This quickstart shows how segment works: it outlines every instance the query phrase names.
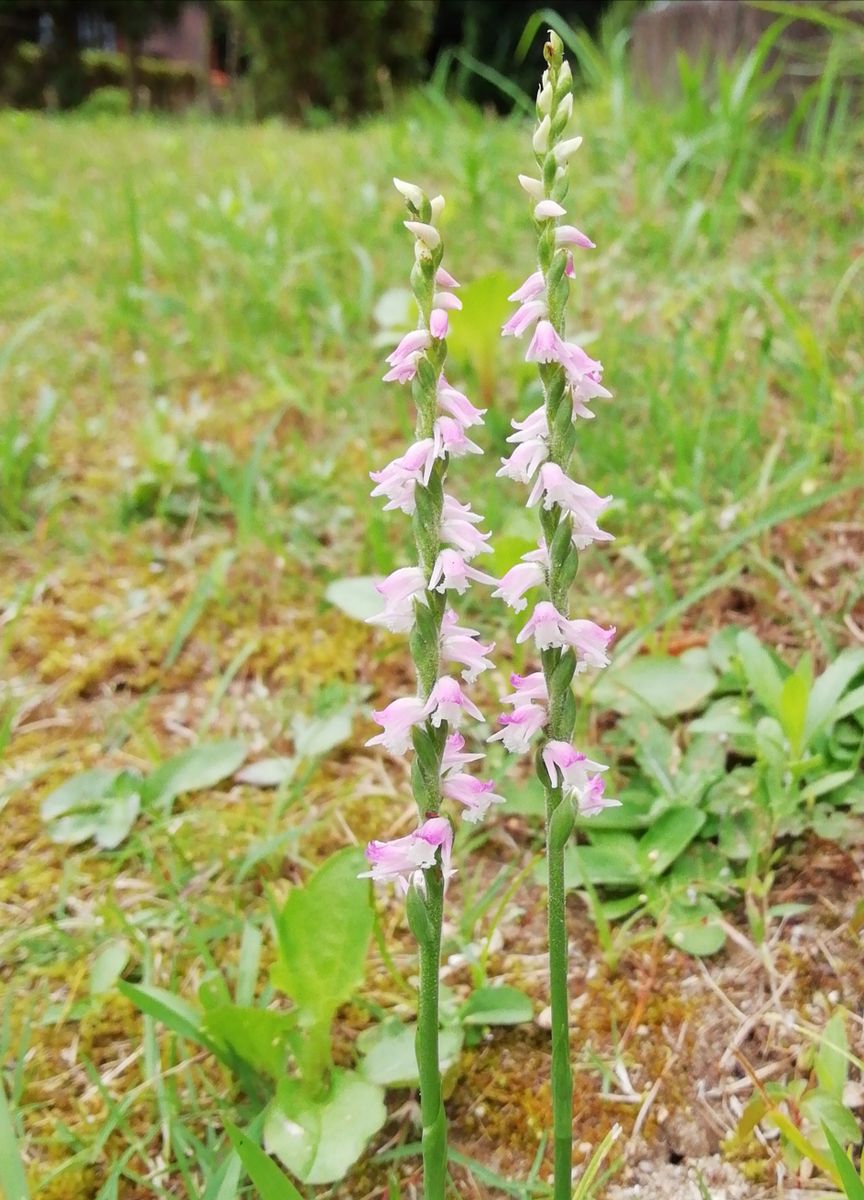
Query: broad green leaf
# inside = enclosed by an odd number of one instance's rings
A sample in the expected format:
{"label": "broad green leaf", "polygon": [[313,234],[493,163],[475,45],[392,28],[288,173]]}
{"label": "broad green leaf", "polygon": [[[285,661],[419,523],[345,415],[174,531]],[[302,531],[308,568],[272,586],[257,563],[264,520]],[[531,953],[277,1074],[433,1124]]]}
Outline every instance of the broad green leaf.
{"label": "broad green leaf", "polygon": [[254,1007],[229,1004],[208,1010],[204,1016],[204,1026],[208,1032],[256,1070],[267,1074],[277,1081],[284,1076],[286,1058],[297,1023],[294,1014],[276,1012]]}
{"label": "broad green leaf", "polygon": [[90,975],[90,993],[94,995],[105,993],[111,990],[128,963],[130,954],[128,942],[122,939],[109,941],[102,947],[91,964]]}
{"label": "broad green leaf", "polygon": [[460,1019],[464,1025],[514,1025],[528,1022],[533,1019],[533,1005],[530,997],[518,989],[510,986],[490,987],[486,986],[474,991],[460,1010]]}
{"label": "broad green leaf", "polygon": [[819,1089],[813,1089],[807,1093],[799,1103],[802,1112],[809,1122],[818,1129],[824,1126],[830,1129],[834,1136],[842,1145],[859,1144],[861,1140],[861,1131],[855,1118],[848,1108],[838,1098]]}
{"label": "broad green leaf", "polygon": [[168,805],[178,796],[184,793],[212,788],[235,773],[246,758],[247,746],[237,739],[201,744],[183,752],[161,764],[146,782],[145,803]]}
{"label": "broad green leaf", "polygon": [[844,1011],[838,1010],[832,1016],[826,1025],[820,1037],[814,1063],[814,1068],[820,1089],[841,1101],[848,1074],[849,1053]]}
{"label": "broad green leaf", "polygon": [[745,700],[739,697],[723,696],[712,703],[701,716],[689,723],[688,732],[695,734],[723,734],[736,737],[753,739],[755,732],[749,708]]}
{"label": "broad green leaf", "polygon": [[700,709],[717,684],[717,675],[706,662],[689,660],[685,656],[677,657],[638,657],[620,668],[611,667],[595,688],[593,695],[597,703],[624,714],[637,713],[646,707],[661,719]]}
{"label": "broad green leaf", "polygon": [[822,1131],[828,1144],[836,1172],[838,1182],[842,1187],[847,1200],[864,1200],[864,1178],[857,1173],[849,1157],[831,1130],[827,1125],[822,1125]]}
{"label": "broad green leaf", "polygon": [[705,815],[700,809],[677,807],[663,813],[639,842],[638,857],[642,872],[656,878],[663,874],[694,838],[705,822]]}
{"label": "broad green leaf", "polygon": [[409,288],[395,287],[384,291],[376,301],[373,310],[373,319],[378,326],[390,336],[392,331],[397,331],[397,341],[406,328],[410,328],[416,314],[415,301]]}
{"label": "broad green leaf", "polygon": [[378,577],[366,576],[334,580],[325,588],[324,596],[329,602],[352,618],[364,621],[380,612],[383,607],[382,597],[375,587]]}
{"label": "broad green leaf", "polygon": [[653,822],[672,802],[667,796],[653,794],[637,788],[628,788],[617,793],[622,806],[606,808],[594,815],[580,819],[580,829],[592,835],[600,831],[618,831],[641,830],[649,827]]}
{"label": "broad green leaf", "polygon": [[347,848],[328,859],[305,884],[292,890],[277,918],[279,961],[273,974],[274,985],[285,991],[299,1007],[319,1021],[328,1020],[339,1006],[348,1000],[362,981],[373,921],[368,882],[357,877],[367,864],[359,851]]}
{"label": "broad green leaf", "polygon": [[40,809],[42,820],[51,821],[74,810],[93,808],[100,799],[105,796],[121,773],[119,769],[96,768],[73,776],[50,793],[42,802]]}
{"label": "broad green leaf", "polygon": [[[397,1020],[389,1020],[363,1031],[357,1039],[357,1048],[361,1055],[358,1072],[371,1082],[386,1088],[416,1087],[419,1081],[415,1046],[416,1028],[414,1024],[406,1025]],[[443,1074],[458,1062],[463,1040],[462,1030],[457,1027],[448,1027],[439,1031],[439,1061]]]}
{"label": "broad green leaf", "polygon": [[801,800],[814,800],[830,793],[842,787],[857,777],[859,772],[852,770],[843,770],[829,773],[818,778],[804,788],[801,793]]}
{"label": "broad green leaf", "polygon": [[638,909],[645,902],[641,893],[634,893],[614,900],[603,901],[600,906],[605,917],[610,921],[622,919]]}
{"label": "broad green leaf", "polygon": [[808,680],[796,671],[786,678],[781,687],[777,708],[777,714],[790,745],[792,754],[797,757],[802,753],[804,744],[804,733],[809,691]]}
{"label": "broad green leaf", "polygon": [[849,647],[841,652],[838,656],[815,681],[810,692],[807,708],[805,727],[805,736],[807,742],[830,721],[837,719],[833,712],[849,685],[859,673],[864,672],[864,649],[857,647]]}
{"label": "broad green leaf", "polygon": [[448,355],[457,363],[471,366],[476,373],[483,393],[488,393],[500,368],[500,328],[511,313],[507,297],[514,287],[510,278],[502,272],[495,271],[479,277],[464,285],[460,294],[463,306],[459,321],[453,323],[447,339]]}
{"label": "broad green leaf", "polygon": [[119,991],[146,1015],[161,1022],[173,1032],[207,1048],[219,1056],[216,1047],[204,1029],[202,1011],[176,995],[162,988],[150,985],[136,985],[121,980],[117,985]]}
{"label": "broad green leaf", "polygon": [[592,844],[577,847],[571,844],[565,852],[565,881],[569,888],[580,887],[586,876],[591,883],[616,887],[632,887],[640,881],[642,874],[638,853],[638,844],[635,838],[625,833],[609,832],[592,835]]}
{"label": "broad green leaf", "polygon": [[[720,923],[721,915],[719,908],[707,896],[699,896],[695,904],[687,905],[673,902],[666,911],[662,921],[663,933],[672,944],[689,954],[700,957],[710,955],[720,950],[725,943],[726,935]],[[655,911],[655,916],[659,919],[661,914]]]}
{"label": "broad green leaf", "polygon": [[779,667],[770,653],[750,631],[743,631],[737,637],[737,649],[749,686],[762,704],[772,714],[777,715],[783,680]]}
{"label": "broad green leaf", "polygon": [[655,782],[658,788],[666,797],[671,798],[676,790],[675,776],[680,758],[680,751],[671,732],[649,713],[642,712],[633,715],[619,723],[619,728],[634,744],[633,754],[643,773]]}
{"label": "broad green leaf", "polygon": [[759,776],[753,768],[744,766],[735,768],[710,787],[705,802],[708,812],[723,816],[731,816],[750,811],[755,803],[759,784]]}
{"label": "broad green leaf", "polygon": [[139,792],[132,792],[127,794],[107,797],[100,821],[94,833],[94,838],[98,846],[104,849],[114,849],[124,841],[132,829],[141,807],[141,798]]}
{"label": "broad green leaf", "polygon": [[298,759],[310,759],[322,756],[349,739],[352,732],[353,717],[355,710],[354,705],[349,705],[327,716],[306,718],[300,715],[296,716],[292,723],[292,730],[295,746],[295,754]]}
{"label": "broad green leaf", "polygon": [[734,862],[747,862],[754,850],[754,815],[749,812],[740,812],[720,819],[718,837],[718,848],[723,857]]}
{"label": "broad green leaf", "polygon": [[236,1152],[258,1193],[261,1200],[304,1200],[291,1182],[268,1156],[248,1135],[232,1124],[226,1123],[226,1131]]}
{"label": "broad green leaf", "polygon": [[262,788],[277,787],[289,781],[296,774],[297,760],[289,757],[271,757],[244,766],[235,776],[235,781]]}
{"label": "broad green leaf", "polygon": [[363,1153],[369,1140],[385,1123],[387,1115],[381,1088],[353,1072],[336,1071],[329,1095],[323,1102],[317,1103],[303,1093],[292,1080],[283,1080],[267,1115],[264,1132],[264,1146],[305,1184],[327,1184],[339,1181]]}

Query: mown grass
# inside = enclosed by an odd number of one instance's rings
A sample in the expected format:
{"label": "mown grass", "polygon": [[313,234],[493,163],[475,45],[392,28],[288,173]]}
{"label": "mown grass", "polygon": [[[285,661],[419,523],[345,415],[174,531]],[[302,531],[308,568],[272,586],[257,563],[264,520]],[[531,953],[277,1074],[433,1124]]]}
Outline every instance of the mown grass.
{"label": "mown grass", "polygon": [[[405,525],[372,509],[367,477],[411,431],[406,392],[384,387],[374,314],[381,293],[405,284],[411,254],[392,174],[446,193],[447,264],[467,287],[453,342],[454,377],[490,408],[484,461],[460,464],[460,476],[499,539],[498,569],[525,532],[517,489],[489,483],[511,416],[524,412],[530,377],[496,333],[506,294],[530,272],[532,232],[515,173],[530,167],[526,126],[417,94],[385,119],[313,133],[283,128],[0,114],[0,188],[5,252],[0,263],[0,460],[4,466],[2,567],[6,761],[2,955],[8,990],[0,1043],[29,1177],[45,1196],[227,1195],[220,1174],[224,1082],[212,1066],[163,1041],[124,1004],[88,993],[92,952],[110,936],[128,939],[135,971],[191,995],[211,955],[227,964],[236,957],[244,917],[266,924],[262,880],[276,885],[350,835],[361,842],[394,813],[394,786],[370,757],[346,757],[317,774],[301,801],[238,788],[144,826],[115,854],[65,853],[43,837],[37,801],[49,786],[94,763],[149,764],[207,732],[245,735],[253,750],[284,751],[291,713],[312,707],[326,685],[392,693],[404,674],[403,648],[340,615],[321,598],[328,579],[389,569],[402,560]],[[586,139],[574,172],[570,211],[599,247],[580,261],[572,324],[602,360],[616,398],[580,431],[579,464],[587,483],[618,498],[608,522],[618,539],[611,554],[587,554],[581,579],[586,615],[617,622],[629,653],[648,641],[674,646],[732,617],[780,643],[815,643],[821,655],[862,632],[862,385],[864,126],[847,109],[794,137],[756,84],[711,106],[694,84],[680,104],[640,100],[622,82],[578,101],[576,123]],[[502,614],[497,640],[508,651],[511,631]],[[376,1001],[386,1004],[389,985],[376,977]]]}

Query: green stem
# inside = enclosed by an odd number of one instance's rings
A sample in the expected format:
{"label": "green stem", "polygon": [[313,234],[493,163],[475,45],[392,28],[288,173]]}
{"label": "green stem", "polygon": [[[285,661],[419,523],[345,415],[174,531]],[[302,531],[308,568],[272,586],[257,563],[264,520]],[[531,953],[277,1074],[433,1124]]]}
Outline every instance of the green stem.
{"label": "green stem", "polygon": [[443,881],[439,867],[425,871],[427,897],[428,937],[421,941],[419,954],[420,980],[416,1049],[420,1086],[424,1183],[424,1200],[444,1200],[447,1174],[447,1134],[442,1092],[439,1056],[439,969],[443,912]]}
{"label": "green stem", "polygon": [[[552,1048],[551,1071],[551,1088],[553,1111],[554,1177],[554,1200],[570,1200],[572,1185],[572,1127],[573,1089],[569,1044],[568,946],[566,923],[566,895],[564,879],[564,845],[557,846],[548,838],[547,854],[548,888],[548,931]],[[559,789],[546,788],[547,833],[557,805],[563,802]]]}

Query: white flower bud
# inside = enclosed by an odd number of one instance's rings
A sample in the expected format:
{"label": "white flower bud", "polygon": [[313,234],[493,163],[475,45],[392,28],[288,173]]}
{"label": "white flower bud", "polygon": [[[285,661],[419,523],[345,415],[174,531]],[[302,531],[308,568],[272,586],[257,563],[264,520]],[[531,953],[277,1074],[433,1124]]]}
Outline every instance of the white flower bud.
{"label": "white flower bud", "polygon": [[439,220],[445,206],[445,201],[444,196],[439,194],[430,201],[431,211],[431,219],[434,224]]}
{"label": "white flower bud", "polygon": [[537,127],[534,133],[532,142],[535,153],[540,154],[547,152],[549,142],[551,123],[549,115],[547,113]]}
{"label": "white flower bud", "polygon": [[554,148],[554,155],[557,163],[561,164],[566,162],[574,155],[581,145],[583,140],[582,136],[577,136],[561,142]]}
{"label": "white flower bud", "polygon": [[424,193],[420,187],[409,182],[404,181],[394,177],[393,184],[403,197],[417,209],[419,210],[422,205],[424,198]]}
{"label": "white flower bud", "polygon": [[526,175],[520,174],[517,179],[524,191],[533,199],[542,200],[545,194],[543,184],[541,180]]}
{"label": "white flower bud", "polygon": [[559,72],[556,90],[563,90],[564,87],[568,87],[572,85],[572,72],[569,62],[565,59]]}
{"label": "white flower bud", "polygon": [[437,229],[433,225],[417,221],[410,220],[402,222],[406,229],[421,243],[429,249],[435,249],[440,244],[441,239]]}
{"label": "white flower bud", "polygon": [[538,221],[552,219],[566,215],[566,210],[559,204],[553,200],[549,199],[544,199],[537,204],[534,210],[534,218]]}
{"label": "white flower bud", "polygon": [[573,96],[572,92],[568,92],[558,107],[556,115],[564,114],[565,120],[569,120],[572,115],[573,107]]}
{"label": "white flower bud", "polygon": [[536,101],[537,111],[545,115],[551,113],[553,94],[551,86],[548,83],[538,90]]}

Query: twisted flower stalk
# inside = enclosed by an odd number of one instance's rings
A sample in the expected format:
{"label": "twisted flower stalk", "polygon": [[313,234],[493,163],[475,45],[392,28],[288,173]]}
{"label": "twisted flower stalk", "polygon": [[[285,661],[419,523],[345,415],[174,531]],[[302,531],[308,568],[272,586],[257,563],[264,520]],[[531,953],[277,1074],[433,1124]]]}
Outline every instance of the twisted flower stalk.
{"label": "twisted flower stalk", "polygon": [[528,507],[539,504],[542,538],[537,547],[503,577],[495,594],[518,611],[525,607],[525,592],[546,585],[548,598],[538,602],[516,641],[534,640],[541,657],[542,672],[512,677],[515,691],[504,699],[514,710],[500,719],[504,729],[492,736],[512,751],[526,751],[536,733],[541,735],[536,755],[537,772],[545,791],[548,880],[548,926],[552,1047],[552,1081],[555,1200],[570,1200],[572,1184],[572,1076],[569,1051],[568,962],[563,853],[577,814],[590,815],[618,802],[604,796],[603,765],[591,761],[571,744],[577,715],[571,684],[577,671],[608,665],[607,648],[615,633],[588,620],[570,618],[569,593],[578,570],[579,552],[593,542],[611,540],[596,522],[610,501],[567,476],[577,437],[575,419],[593,418],[590,401],[611,395],[602,385],[602,365],[565,338],[565,312],[573,266],[573,248],[593,249],[592,241],[574,226],[560,223],[568,190],[567,167],[582,138],[564,138],[573,107],[572,78],[560,38],[551,31],[543,52],[547,63],[538,94],[533,145],[539,177],[520,175],[518,180],[531,199],[538,238],[538,268],[510,298],[521,305],[501,331],[505,336],[534,331],[525,359],[538,364],[545,403],[522,421],[513,421],[515,449],[497,473],[531,485]]}
{"label": "twisted flower stalk", "polygon": [[470,579],[491,585],[497,582],[470,564],[477,555],[489,551],[488,536],[476,528],[483,518],[444,491],[451,459],[482,452],[465,431],[482,423],[482,412],[448,382],[444,373],[449,312],[462,306],[453,292],[459,285],[442,266],[443,244],[436,224],[445,203],[442,196],[429,200],[418,186],[394,179],[409,209],[406,227],[414,237],[415,260],[410,281],[419,312],[419,327],[405,335],[389,358],[385,380],[411,384],[417,416],[415,441],[403,455],[371,475],[376,485],[371,494],[386,497],[385,509],[399,509],[412,516],[417,565],[397,569],[378,586],[386,607],[373,621],[393,631],[408,632],[418,685],[417,695],[398,698],[372,716],[383,730],[366,744],[379,745],[401,758],[413,744],[412,786],[421,824],[407,836],[384,842],[372,841],[366,851],[372,879],[395,882],[406,895],[409,924],[419,944],[419,994],[416,1051],[419,1072],[425,1200],[444,1200],[447,1171],[447,1138],[438,1049],[439,1025],[439,972],[444,893],[451,870],[452,825],[440,812],[444,799],[456,801],[468,822],[481,819],[491,804],[500,801],[491,782],[479,780],[463,768],[485,756],[466,752],[459,728],[465,716],[483,719],[456,679],[440,672],[442,661],[458,663],[468,684],[492,664],[474,629],[462,628],[447,601],[448,592],[465,593]]}

